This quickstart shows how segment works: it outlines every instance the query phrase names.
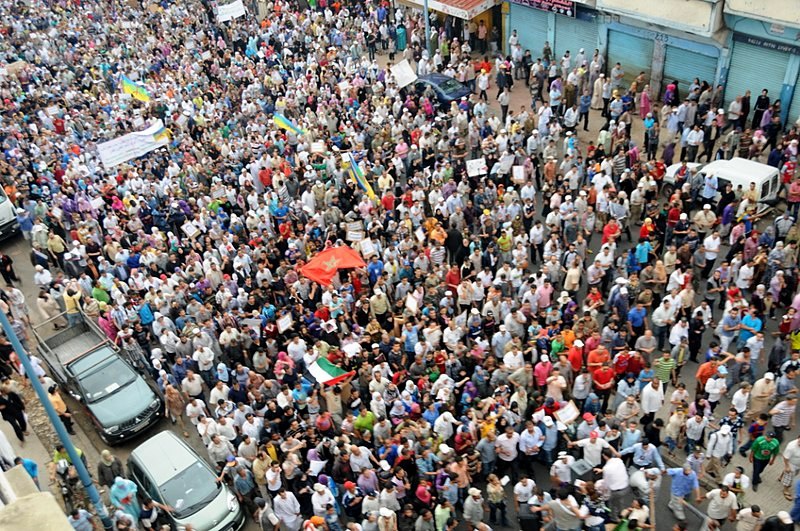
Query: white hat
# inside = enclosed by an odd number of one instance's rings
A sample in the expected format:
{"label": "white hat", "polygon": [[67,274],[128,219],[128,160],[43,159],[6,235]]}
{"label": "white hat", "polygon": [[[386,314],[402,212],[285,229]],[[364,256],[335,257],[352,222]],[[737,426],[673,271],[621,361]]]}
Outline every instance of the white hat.
{"label": "white hat", "polygon": [[543,420],[544,425],[548,427],[552,427],[554,424],[554,422],[552,418],[548,416],[545,416]]}
{"label": "white hat", "polygon": [[730,434],[731,430],[731,426],[726,424],[727,425],[722,425],[719,430],[721,434],[726,435]]}
{"label": "white hat", "polygon": [[504,325],[500,325],[499,327],[499,331],[501,332],[505,332],[507,331],[507,327]]}
{"label": "white hat", "polygon": [[573,343],[574,346],[580,348],[581,348],[584,346],[584,342],[581,340],[580,339],[576,339]]}
{"label": "white hat", "polygon": [[453,292],[451,291],[446,291],[445,294],[445,296],[449,297],[453,296]]}
{"label": "white hat", "polygon": [[615,281],[615,283],[619,285],[623,285],[628,284],[628,280],[627,279],[622,277],[618,277]]}
{"label": "white hat", "polygon": [[688,218],[688,217],[687,213],[681,213],[680,215],[680,219],[683,220],[687,220]]}
{"label": "white hat", "polygon": [[775,377],[774,373],[770,372],[766,372],[764,375],[765,380],[766,379],[773,380],[775,379]]}
{"label": "white hat", "polygon": [[319,483],[318,483],[314,485],[314,490],[318,492],[322,492],[325,490],[325,486]]}
{"label": "white hat", "polygon": [[468,490],[468,494],[471,496],[479,496],[481,495],[481,491],[478,489],[474,487],[473,487]]}
{"label": "white hat", "polygon": [[381,507],[379,511],[380,515],[380,516],[389,518],[390,517],[395,513],[390,509],[386,507]]}
{"label": "white hat", "polygon": [[540,362],[547,362],[549,361],[549,357],[545,354],[544,354],[540,356]]}
{"label": "white hat", "polygon": [[443,443],[439,445],[439,452],[447,454],[446,453],[452,452],[451,451],[451,449],[447,444]]}
{"label": "white hat", "polygon": [[560,451],[558,454],[558,458],[560,458],[569,457],[569,456],[568,452],[564,451]]}
{"label": "white hat", "polygon": [[704,210],[709,210],[711,209],[711,205],[709,204],[705,204],[703,207]]}
{"label": "white hat", "polygon": [[380,468],[385,471],[391,470],[390,469],[391,467],[387,460],[381,460],[379,463]]}
{"label": "white hat", "polygon": [[475,315],[479,315],[480,312],[479,311],[477,308],[472,308],[471,310],[471,314]]}
{"label": "white hat", "polygon": [[788,512],[784,511],[779,511],[776,516],[783,524],[792,524],[793,522],[792,518],[791,517]]}

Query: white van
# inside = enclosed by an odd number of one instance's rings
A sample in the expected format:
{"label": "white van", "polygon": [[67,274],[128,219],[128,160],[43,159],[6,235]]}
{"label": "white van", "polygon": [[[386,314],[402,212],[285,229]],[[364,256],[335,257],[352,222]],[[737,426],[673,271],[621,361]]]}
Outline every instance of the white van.
{"label": "white van", "polygon": [[1,186],[0,189],[0,241],[4,240],[16,234],[19,230],[19,225],[17,221],[17,217],[16,208],[9,199]]}
{"label": "white van", "polygon": [[[759,194],[757,212],[761,212],[775,205],[779,199],[780,184],[780,175],[777,168],[751,160],[736,157],[729,160],[721,160],[713,161],[707,164],[693,163],[688,163],[687,166],[694,174],[698,172],[704,175],[712,174],[718,178],[718,190],[723,191],[728,183],[732,184],[734,192],[740,185],[744,191],[749,189],[751,183],[755,182]],[[663,181],[662,192],[668,197],[673,194],[675,183],[675,175],[681,167],[680,163],[669,166]],[[716,200],[720,198],[718,193]]]}

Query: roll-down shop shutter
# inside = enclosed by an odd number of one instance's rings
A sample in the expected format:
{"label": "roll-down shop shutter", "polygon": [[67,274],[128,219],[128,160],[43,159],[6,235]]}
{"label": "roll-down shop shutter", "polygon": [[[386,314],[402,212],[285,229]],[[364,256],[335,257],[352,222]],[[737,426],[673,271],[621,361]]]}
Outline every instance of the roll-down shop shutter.
{"label": "roll-down shop shutter", "polygon": [[751,90],[751,107],[763,88],[768,89],[771,103],[780,97],[783,82],[790,56],[788,53],[767,49],[738,41],[734,43],[724,95],[725,107],[739,95],[744,95],[746,90]]}
{"label": "roll-down shop shutter", "polygon": [[623,86],[626,90],[631,82],[644,70],[647,80],[651,75],[654,45],[652,40],[610,29],[608,39],[608,60],[607,69],[609,74],[616,63],[620,63],[625,74],[623,80]]}
{"label": "roll-down shop shutter", "polygon": [[580,49],[583,48],[588,61],[590,62],[594,51],[598,46],[598,32],[597,23],[564,16],[556,15],[555,34],[555,49],[556,57],[562,57],[567,49],[570,51],[570,55],[574,58],[578,55]]}
{"label": "roll-down shop shutter", "polygon": [[714,86],[718,58],[701,54],[674,46],[668,45],[666,51],[663,77],[664,85],[674,80],[678,81],[679,94],[685,96],[694,79],[699,78],[701,82],[705,81]]}
{"label": "roll-down shop shutter", "polygon": [[[529,49],[534,60],[541,57],[544,44],[548,39],[548,13],[544,11],[523,6],[511,3],[510,16],[510,29],[516,29],[523,51]],[[553,43],[550,43],[552,49]]]}

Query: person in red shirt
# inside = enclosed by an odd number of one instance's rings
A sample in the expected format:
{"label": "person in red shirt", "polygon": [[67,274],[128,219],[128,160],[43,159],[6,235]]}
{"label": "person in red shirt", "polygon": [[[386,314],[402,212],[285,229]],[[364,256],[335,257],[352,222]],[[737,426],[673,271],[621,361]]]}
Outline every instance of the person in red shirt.
{"label": "person in red shirt", "polygon": [[628,372],[629,363],[631,358],[630,351],[622,351],[615,356],[613,363],[615,373],[618,377]]}
{"label": "person in red shirt", "polygon": [[610,241],[616,241],[619,237],[621,233],[621,229],[615,218],[611,218],[607,224],[603,228],[601,243],[604,244]]}
{"label": "person in red shirt", "polygon": [[640,239],[649,239],[650,235],[655,232],[656,228],[651,218],[647,217],[640,229],[640,233],[639,235]]}
{"label": "person in red shirt", "polygon": [[599,345],[596,349],[589,352],[587,359],[587,365],[590,371],[593,371],[599,368],[604,364],[610,361],[610,356],[608,351],[605,346]]}
{"label": "person in red shirt", "polygon": [[381,199],[381,203],[384,209],[388,211],[394,211],[395,207],[396,198],[391,190],[388,190]]}
{"label": "person in red shirt", "polygon": [[668,212],[667,219],[667,226],[670,228],[674,228],[677,224],[680,218],[680,215],[682,211],[679,204],[673,202],[672,205]]}
{"label": "person in red shirt", "polygon": [[578,373],[583,365],[584,361],[583,356],[583,351],[584,343],[580,339],[574,340],[573,346],[569,350],[567,357],[575,373]]}
{"label": "person in red shirt", "polygon": [[448,271],[445,277],[446,284],[449,290],[456,291],[461,282],[461,275],[459,267],[457,265],[453,265]]}
{"label": "person in red shirt", "polygon": [[592,376],[594,391],[602,402],[602,411],[607,410],[611,390],[615,383],[614,372],[611,368],[608,363],[604,363],[602,367],[596,370],[592,374]]}

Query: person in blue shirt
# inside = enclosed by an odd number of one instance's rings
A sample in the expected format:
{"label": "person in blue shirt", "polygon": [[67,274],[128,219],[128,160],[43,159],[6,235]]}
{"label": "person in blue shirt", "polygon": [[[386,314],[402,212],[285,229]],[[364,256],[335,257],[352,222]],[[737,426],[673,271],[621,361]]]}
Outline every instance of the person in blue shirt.
{"label": "person in blue shirt", "polygon": [[367,270],[371,284],[375,284],[380,276],[383,272],[384,268],[384,264],[377,256],[373,256],[370,262],[367,267]]}
{"label": "person in blue shirt", "polygon": [[650,241],[644,238],[640,238],[635,250],[635,254],[639,264],[644,264],[646,265],[649,261],[650,254],[653,250],[652,243],[651,245]]}
{"label": "person in blue shirt", "polygon": [[754,336],[754,335],[762,330],[763,324],[762,320],[757,315],[757,310],[755,307],[751,307],[747,313],[741,318],[739,336],[737,345],[740,350],[743,347],[749,338]]}
{"label": "person in blue shirt", "polygon": [[630,336],[637,338],[644,334],[645,330],[647,327],[647,311],[642,303],[638,303],[628,311],[628,325]]}
{"label": "person in blue shirt", "polygon": [[621,455],[633,454],[633,462],[636,467],[643,468],[649,468],[656,466],[663,471],[665,468],[660,454],[655,446],[650,444],[648,438],[642,438],[641,442],[631,445],[620,452]]}
{"label": "person in blue shirt", "polygon": [[38,464],[34,461],[30,459],[21,457],[16,457],[14,461],[14,465],[20,465],[24,468],[31,478],[36,485],[39,490],[41,490],[38,477]]}
{"label": "person in blue shirt", "polygon": [[696,474],[688,463],[681,468],[671,468],[666,470],[666,473],[671,476],[672,480],[671,485],[670,500],[668,506],[678,520],[683,521],[686,519],[685,512],[683,505],[684,499],[694,492],[696,502],[700,503],[704,500],[700,494],[698,478]]}

